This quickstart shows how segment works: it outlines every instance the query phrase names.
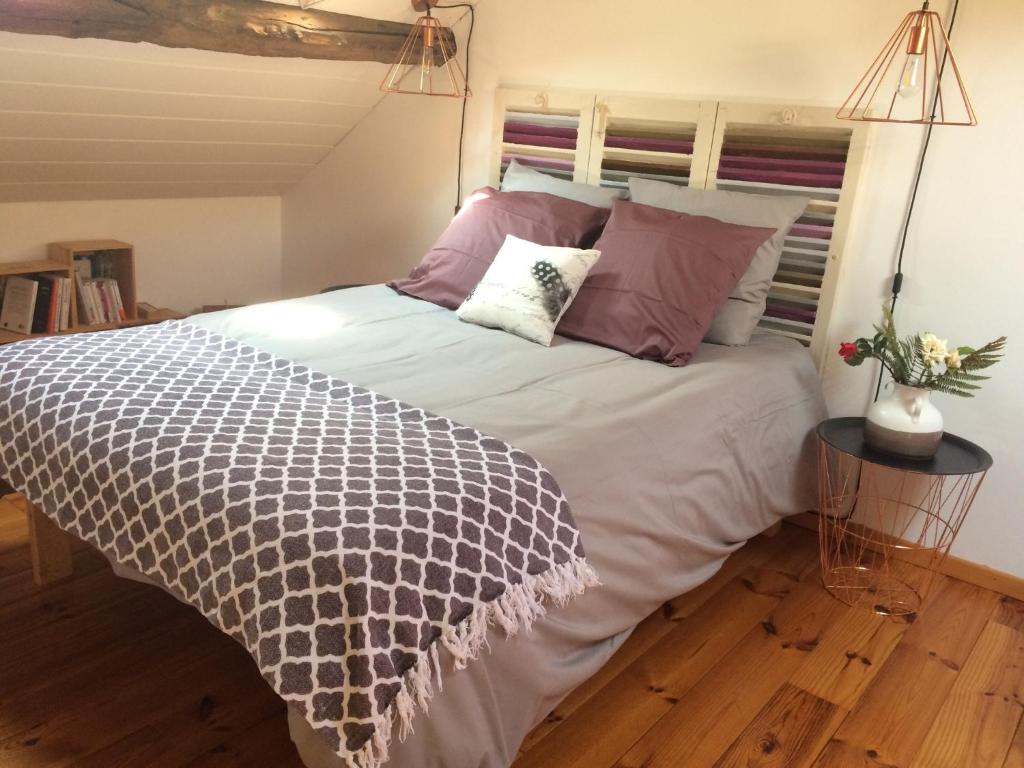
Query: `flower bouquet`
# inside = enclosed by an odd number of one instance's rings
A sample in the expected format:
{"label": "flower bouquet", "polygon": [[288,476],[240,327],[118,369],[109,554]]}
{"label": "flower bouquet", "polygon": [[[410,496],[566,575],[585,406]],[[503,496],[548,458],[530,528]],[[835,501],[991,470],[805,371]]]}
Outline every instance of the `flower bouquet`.
{"label": "flower bouquet", "polygon": [[878,450],[906,457],[929,458],[934,455],[941,441],[943,426],[941,414],[930,401],[931,391],[971,398],[988,376],[977,373],[992,366],[1001,359],[1007,338],[1003,336],[977,349],[965,346],[949,347],[947,341],[929,332],[899,338],[891,311],[884,310],[883,324],[876,326],[873,338],[861,338],[841,344],[838,353],[848,365],[858,366],[868,359],[877,359],[892,378],[894,391],[891,397],[874,403],[868,411],[864,439]]}

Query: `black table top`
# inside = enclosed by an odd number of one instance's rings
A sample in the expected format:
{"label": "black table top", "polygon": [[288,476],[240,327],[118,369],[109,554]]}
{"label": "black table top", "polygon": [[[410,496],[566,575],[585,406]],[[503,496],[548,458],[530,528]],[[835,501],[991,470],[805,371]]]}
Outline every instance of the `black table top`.
{"label": "black table top", "polygon": [[945,432],[936,455],[929,459],[914,459],[894,456],[874,450],[864,442],[864,429],[865,419],[861,417],[843,417],[825,420],[818,425],[817,432],[820,439],[842,452],[873,464],[898,470],[930,475],[970,475],[988,470],[993,464],[992,456],[979,446],[965,439]]}

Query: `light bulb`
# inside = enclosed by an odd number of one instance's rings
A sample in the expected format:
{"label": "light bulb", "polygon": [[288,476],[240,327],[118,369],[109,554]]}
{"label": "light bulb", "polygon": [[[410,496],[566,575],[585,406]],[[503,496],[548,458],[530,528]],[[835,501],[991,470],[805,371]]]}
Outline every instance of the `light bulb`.
{"label": "light bulb", "polygon": [[928,38],[928,28],[922,15],[911,29],[908,38],[906,51],[907,55],[901,74],[897,91],[902,98],[910,98],[920,94],[923,85],[922,69],[925,65],[926,53]]}
{"label": "light bulb", "polygon": [[917,53],[908,53],[900,78],[898,90],[899,95],[904,98],[910,98],[919,94],[921,89],[921,70],[925,56]]}
{"label": "light bulb", "polygon": [[432,74],[431,69],[433,65],[435,56],[434,45],[435,41],[434,34],[434,29],[428,21],[423,30],[423,46],[421,54],[420,88],[421,92],[427,89],[427,85],[432,83]]}

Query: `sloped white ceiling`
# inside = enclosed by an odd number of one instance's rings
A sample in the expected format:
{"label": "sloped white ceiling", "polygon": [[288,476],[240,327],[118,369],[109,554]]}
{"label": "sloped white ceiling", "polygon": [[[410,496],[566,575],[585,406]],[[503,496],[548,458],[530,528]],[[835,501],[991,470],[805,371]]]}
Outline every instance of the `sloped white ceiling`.
{"label": "sloped white ceiling", "polygon": [[[378,85],[386,70],[386,64],[258,57],[99,40],[0,33],[0,202],[54,200],[277,195],[308,173],[381,99]],[[319,9],[409,22],[417,16],[407,0],[326,0]]]}

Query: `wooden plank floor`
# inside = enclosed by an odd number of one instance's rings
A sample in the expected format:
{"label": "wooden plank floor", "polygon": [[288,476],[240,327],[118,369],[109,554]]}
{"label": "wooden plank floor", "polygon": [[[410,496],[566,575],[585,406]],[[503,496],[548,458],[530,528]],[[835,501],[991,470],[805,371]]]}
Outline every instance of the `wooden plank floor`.
{"label": "wooden plank floor", "polygon": [[[758,538],[736,553],[709,583],[669,603],[645,621],[604,668],[557,707],[525,741],[515,768],[761,767],[796,768],[1024,768],[1024,604],[952,579],[941,578],[917,621],[897,622],[844,607],[822,590],[817,581],[815,538],[803,529],[788,526],[774,539]],[[76,547],[74,578],[39,591],[31,582],[24,514],[16,497],[0,500],[0,767],[5,768],[143,768],[213,767],[302,768],[287,735],[284,706],[260,678],[246,653],[195,613],[158,590],[116,578],[100,557],[83,546]]]}

